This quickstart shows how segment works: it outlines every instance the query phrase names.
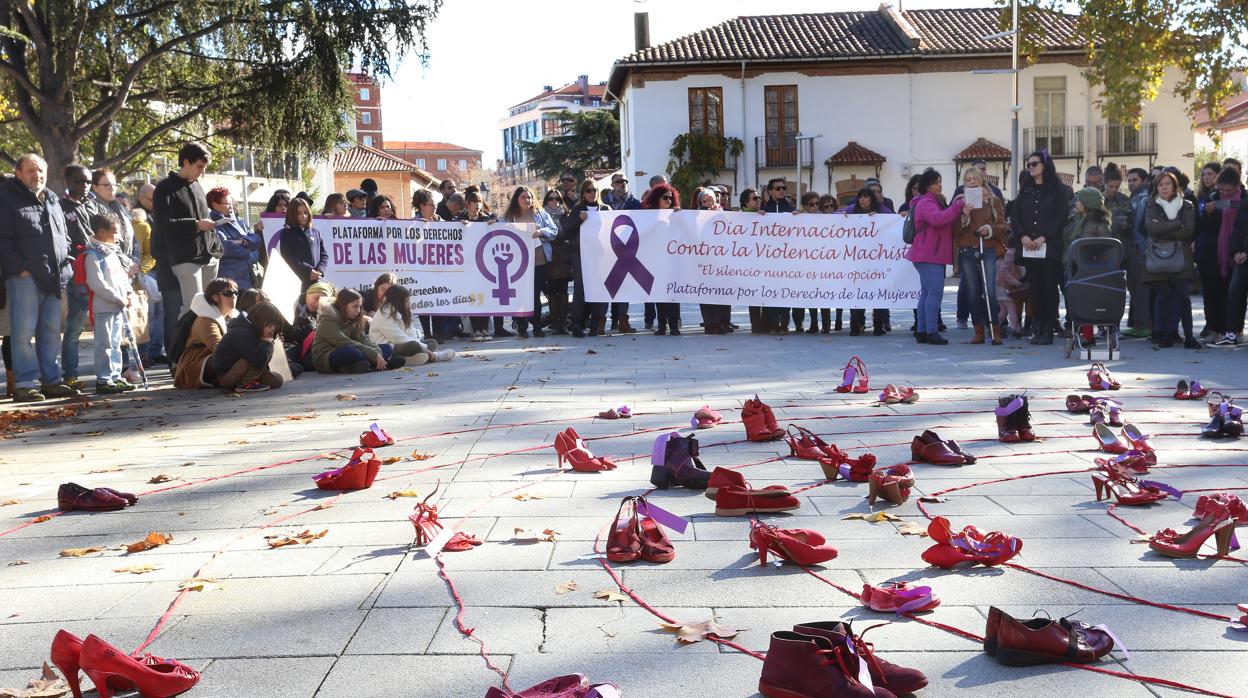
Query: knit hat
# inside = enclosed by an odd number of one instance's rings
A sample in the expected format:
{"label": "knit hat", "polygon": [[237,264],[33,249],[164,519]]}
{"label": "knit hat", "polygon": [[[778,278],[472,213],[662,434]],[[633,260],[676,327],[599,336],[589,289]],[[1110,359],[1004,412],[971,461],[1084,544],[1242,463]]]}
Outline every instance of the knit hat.
{"label": "knit hat", "polygon": [[1092,187],[1086,187],[1076,192],[1076,198],[1089,210],[1104,210],[1105,206],[1105,200],[1103,192],[1096,188]]}
{"label": "knit hat", "polygon": [[336,296],[336,291],[334,287],[331,283],[324,281],[319,281],[309,286],[306,292],[309,293],[317,293],[328,297],[332,297]]}

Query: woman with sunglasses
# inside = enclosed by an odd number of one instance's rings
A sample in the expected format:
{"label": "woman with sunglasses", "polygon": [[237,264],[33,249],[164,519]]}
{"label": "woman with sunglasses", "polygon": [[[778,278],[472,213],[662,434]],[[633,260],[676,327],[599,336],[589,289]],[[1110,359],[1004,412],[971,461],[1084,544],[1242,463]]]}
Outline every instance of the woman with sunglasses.
{"label": "woman with sunglasses", "polygon": [[204,292],[196,294],[191,301],[189,312],[195,316],[181,354],[177,358],[174,380],[175,388],[193,389],[219,386],[219,380],[212,361],[214,351],[226,333],[228,321],[238,315],[236,307],[239,286],[231,279],[219,277],[209,283]]}
{"label": "woman with sunglasses", "polygon": [[609,207],[598,201],[598,192],[593,180],[585,179],[580,186],[580,200],[572,207],[556,240],[564,242],[571,262],[574,287],[571,309],[572,336],[579,338],[585,337],[587,326],[589,336],[597,336],[605,330],[607,303],[586,303],[579,250],[581,229],[590,211],[610,211]]}
{"label": "woman with sunglasses", "polygon": [[[666,183],[661,183],[648,190],[642,200],[642,209],[667,210],[680,210],[679,193],[672,186]],[[657,336],[667,335],[669,331],[671,335],[676,336],[680,335],[680,303],[656,303],[657,322],[658,326],[654,333]]]}
{"label": "woman with sunglasses", "polygon": [[[572,266],[568,243],[564,240],[559,240],[557,236],[551,242],[551,255],[545,270],[546,288],[549,310],[548,326],[552,334],[565,336],[568,332],[569,284],[572,278]],[[558,232],[562,230],[568,214],[561,191],[552,188],[546,192],[542,201],[542,210],[553,220]]]}
{"label": "woman with sunglasses", "polygon": [[[718,304],[700,304],[700,309],[703,321],[704,334],[726,334],[732,331],[731,318],[731,306]],[[721,211],[719,192],[714,189],[708,187],[699,189],[695,195],[696,209],[700,211]]]}
{"label": "woman with sunglasses", "polygon": [[[893,214],[892,210],[880,200],[879,196],[874,187],[869,186],[861,189],[858,193],[854,202],[838,211],[843,214],[863,214],[867,215],[884,214]],[[890,322],[890,312],[888,308],[880,309],[873,309],[872,322],[874,336],[882,336],[888,333],[886,329]],[[850,336],[860,336],[865,328],[865,309],[850,309]]]}
{"label": "woman with sunglasses", "polygon": [[1063,231],[1069,215],[1069,201],[1074,197],[1058,178],[1054,163],[1045,151],[1035,151],[1026,158],[1024,170],[1020,175],[1019,195],[1011,205],[1011,222],[1016,239],[1016,258],[1021,260],[1027,274],[1033,333],[1032,345],[1051,345],[1059,311],[1058,294],[1061,272],[1060,266],[1063,249]]}

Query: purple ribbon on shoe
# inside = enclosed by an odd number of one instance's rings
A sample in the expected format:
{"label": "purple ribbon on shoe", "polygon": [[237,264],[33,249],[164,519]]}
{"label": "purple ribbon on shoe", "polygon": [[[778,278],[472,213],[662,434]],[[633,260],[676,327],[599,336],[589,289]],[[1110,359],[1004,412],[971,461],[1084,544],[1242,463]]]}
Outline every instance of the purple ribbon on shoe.
{"label": "purple ribbon on shoe", "polygon": [[1140,481],[1140,486],[1150,486],[1165,492],[1177,500],[1181,500],[1183,496],[1183,493],[1172,486],[1161,482],[1149,480]]}
{"label": "purple ribbon on shoe", "polygon": [[[609,235],[611,248],[617,259],[604,282],[606,290],[614,298],[627,276],[631,275],[646,292],[650,293],[655,280],[654,276],[637,257],[640,244],[640,240],[636,225],[628,215],[620,215],[613,221]],[[632,230],[627,240],[622,242],[614,231],[625,224]]]}
{"label": "purple ribbon on shoe", "polygon": [[678,533],[684,533],[687,529],[689,522],[685,519],[662,508],[652,504],[647,500],[639,499],[636,506],[638,514],[652,518],[658,523]]}
{"label": "purple ribbon on shoe", "polygon": [[1004,417],[1012,414],[1023,406],[1023,401],[1021,396],[1019,396],[1006,405],[995,408],[995,415]]}

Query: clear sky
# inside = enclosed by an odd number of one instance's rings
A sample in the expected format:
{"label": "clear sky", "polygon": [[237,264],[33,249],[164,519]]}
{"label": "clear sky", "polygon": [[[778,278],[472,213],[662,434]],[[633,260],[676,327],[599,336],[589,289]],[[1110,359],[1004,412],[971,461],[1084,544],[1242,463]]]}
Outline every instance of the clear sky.
{"label": "clear sky", "polygon": [[[446,141],[484,151],[484,164],[490,168],[501,153],[501,136],[496,122],[507,115],[507,108],[539,93],[544,85],[562,86],[587,73],[591,82],[606,81],[614,60],[634,51],[633,13],[648,11],[652,46],[692,33],[737,16],[877,9],[879,0],[773,0],[769,2],[734,0],[584,0],[569,2],[523,4],[518,12],[514,3],[500,0],[447,0],[429,35],[430,59],[425,67],[414,57],[406,57],[383,88],[383,126],[386,140]],[[992,0],[901,0],[902,9],[993,6]]]}

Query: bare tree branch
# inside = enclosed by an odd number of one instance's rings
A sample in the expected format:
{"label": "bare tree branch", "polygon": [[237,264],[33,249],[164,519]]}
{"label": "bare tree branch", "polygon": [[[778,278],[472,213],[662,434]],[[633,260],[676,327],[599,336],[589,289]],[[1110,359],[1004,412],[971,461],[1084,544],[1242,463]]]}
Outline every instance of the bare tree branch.
{"label": "bare tree branch", "polygon": [[245,96],[259,94],[258,89],[235,94],[225,95],[206,101],[195,108],[175,118],[154,127],[146,133],[135,140],[134,144],[127,148],[102,161],[93,163],[97,167],[112,166],[117,163],[124,162],[141,153],[151,140],[170,130],[178,127],[204,113],[212,107],[236,96]]}

